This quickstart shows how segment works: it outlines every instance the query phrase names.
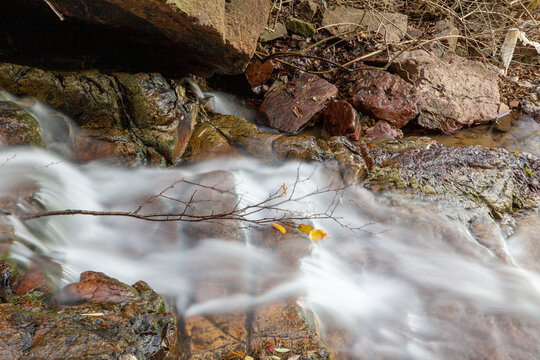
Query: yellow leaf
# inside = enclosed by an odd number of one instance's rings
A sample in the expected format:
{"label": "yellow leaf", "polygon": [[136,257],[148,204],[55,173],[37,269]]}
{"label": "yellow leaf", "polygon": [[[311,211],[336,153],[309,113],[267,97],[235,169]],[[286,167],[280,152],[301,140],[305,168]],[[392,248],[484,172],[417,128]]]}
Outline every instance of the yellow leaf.
{"label": "yellow leaf", "polygon": [[299,230],[304,233],[309,234],[313,229],[313,227],[309,225],[305,224],[300,224],[298,227]]}
{"label": "yellow leaf", "polygon": [[254,358],[250,356],[245,356],[244,360],[254,360]]}
{"label": "yellow leaf", "polygon": [[318,229],[317,230],[313,230],[309,232],[309,238],[314,241],[319,241],[326,237],[328,237],[328,235],[325,230]]}
{"label": "yellow leaf", "polygon": [[282,186],[284,195],[288,194],[287,193],[285,185],[285,184],[284,182]]}
{"label": "yellow leaf", "polygon": [[284,227],[276,223],[272,223],[272,226],[276,229],[284,234],[286,233],[286,231]]}

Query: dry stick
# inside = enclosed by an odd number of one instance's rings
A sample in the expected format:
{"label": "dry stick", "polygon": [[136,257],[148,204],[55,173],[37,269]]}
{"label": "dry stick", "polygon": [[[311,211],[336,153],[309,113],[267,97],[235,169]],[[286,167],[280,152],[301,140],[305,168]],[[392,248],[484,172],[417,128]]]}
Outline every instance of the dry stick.
{"label": "dry stick", "polygon": [[62,21],[66,20],[65,19],[61,13],[55,8],[49,0],[43,0],[52,10],[59,18]]}

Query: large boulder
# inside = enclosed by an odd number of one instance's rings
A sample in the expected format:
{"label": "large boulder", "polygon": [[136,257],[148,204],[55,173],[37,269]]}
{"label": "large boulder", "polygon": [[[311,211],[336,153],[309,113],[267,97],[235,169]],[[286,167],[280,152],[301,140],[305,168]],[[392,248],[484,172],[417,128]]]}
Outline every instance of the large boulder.
{"label": "large boulder", "polygon": [[[1,13],[0,20],[2,33],[7,34],[0,39],[1,59],[36,65],[50,65],[60,68],[80,68],[97,67],[150,72],[158,70],[178,74],[183,70],[197,71],[208,74],[214,72],[225,74],[236,74],[241,73],[254,52],[258,38],[264,27],[271,8],[271,0],[180,0],[176,1],[156,0],[113,0],[103,1],[52,0],[47,3],[29,0],[21,0]],[[37,28],[40,33],[39,37],[33,35]]]}

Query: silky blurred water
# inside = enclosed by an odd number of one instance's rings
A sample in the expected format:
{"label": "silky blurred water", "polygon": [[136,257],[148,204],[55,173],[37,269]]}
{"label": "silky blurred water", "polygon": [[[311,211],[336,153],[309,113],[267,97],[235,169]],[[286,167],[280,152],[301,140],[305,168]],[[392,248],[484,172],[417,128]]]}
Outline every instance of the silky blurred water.
{"label": "silky blurred water", "polygon": [[[30,214],[40,211],[35,204],[48,211],[74,209],[99,211],[134,212],[143,204],[139,214],[168,213],[195,215],[221,214],[244,208],[240,220],[193,222],[152,222],[127,217],[76,215],[52,216],[23,221],[15,216],[3,215],[0,220],[12,224],[18,239],[11,247],[11,259],[28,266],[37,255],[49,257],[63,266],[63,277],[56,280],[62,283],[77,281],[79,274],[87,270],[100,271],[129,284],[142,279],[174,301],[179,311],[187,316],[249,309],[253,306],[293,298],[316,315],[324,339],[343,356],[360,359],[540,359],[540,281],[537,258],[527,256],[536,252],[539,223],[537,213],[508,240],[510,264],[503,263],[495,254],[475,240],[466,226],[436,214],[430,204],[404,200],[395,194],[375,195],[360,187],[343,188],[335,176],[321,165],[292,162],[269,164],[247,158],[223,159],[175,169],[119,168],[96,162],[81,166],[72,163],[54,152],[33,148],[0,147],[0,197],[9,196],[22,187],[33,189],[32,201],[19,200],[18,213]],[[296,217],[295,224],[306,223],[327,231],[330,237],[316,243],[297,231],[293,236],[283,236],[263,219]],[[261,246],[261,235],[272,238],[275,247]],[[35,112],[45,122],[46,114]]]}

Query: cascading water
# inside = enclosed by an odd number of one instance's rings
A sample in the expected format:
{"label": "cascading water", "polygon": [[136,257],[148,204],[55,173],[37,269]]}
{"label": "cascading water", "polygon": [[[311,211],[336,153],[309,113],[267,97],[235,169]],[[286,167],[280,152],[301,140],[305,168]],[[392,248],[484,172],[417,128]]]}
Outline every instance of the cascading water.
{"label": "cascading water", "polygon": [[[354,359],[461,359],[470,357],[492,359],[532,359],[540,357],[540,278],[535,272],[520,266],[519,239],[511,242],[516,265],[504,264],[490,251],[478,243],[465,226],[429,212],[421,202],[389,207],[386,195],[376,196],[361,188],[341,189],[323,167],[292,162],[270,165],[246,158],[206,163],[170,170],[113,168],[99,163],[78,166],[43,150],[24,148],[2,148],[0,152],[0,198],[26,183],[37,189],[33,199],[48,211],[71,209],[111,212],[134,212],[142,205],[139,215],[174,212],[190,216],[230,213],[233,209],[247,209],[240,219],[200,222],[153,222],[122,216],[65,215],[42,217],[24,221],[13,216],[4,216],[14,227],[19,240],[11,248],[11,258],[24,263],[31,262],[35,254],[44,254],[63,265],[65,282],[73,281],[84,270],[102,271],[129,284],[143,278],[157,291],[172,298],[185,316],[232,311],[283,299],[296,299],[317,316],[322,333],[339,353]],[[282,216],[312,218],[302,220],[327,231],[330,237],[315,243],[306,237],[300,242],[289,243],[286,251],[260,246],[261,227],[273,230],[269,222],[255,223]],[[520,240],[536,236],[533,229],[519,233]],[[32,205],[22,202],[18,205],[32,214]],[[263,207],[249,207],[263,202]],[[284,185],[287,194],[279,193]],[[161,193],[158,201],[151,197]]]}

